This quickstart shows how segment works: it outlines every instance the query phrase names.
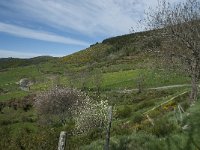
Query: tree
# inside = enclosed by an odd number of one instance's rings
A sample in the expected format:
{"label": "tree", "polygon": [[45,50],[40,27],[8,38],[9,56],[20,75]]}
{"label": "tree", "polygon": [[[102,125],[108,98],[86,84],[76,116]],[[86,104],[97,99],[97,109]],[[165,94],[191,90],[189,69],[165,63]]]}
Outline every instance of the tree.
{"label": "tree", "polygon": [[95,101],[91,99],[83,92],[79,90],[75,89],[67,88],[58,87],[51,89],[51,90],[40,93],[36,96],[34,106],[37,112],[39,118],[38,122],[42,125],[63,125],[63,126],[67,125],[68,121],[74,121],[75,124],[74,129],[74,133],[86,133],[95,128],[103,128],[105,124],[107,115],[106,117],[107,112],[108,102],[103,100],[99,101]]}
{"label": "tree", "polygon": [[169,57],[180,60],[182,65],[181,64],[182,70],[186,66],[188,74],[191,78],[191,85],[192,87],[190,97],[190,101],[193,102],[197,100],[198,88],[198,84],[200,76],[200,2],[197,0],[187,0],[184,2],[177,3],[173,5],[164,0],[158,2],[158,6],[154,10],[150,10],[147,14],[147,18],[145,20],[147,24],[148,29],[152,30],[157,29],[159,30],[161,39],[162,38],[169,43],[164,46],[168,50],[163,53],[165,57]]}
{"label": "tree", "polygon": [[40,93],[36,96],[34,106],[39,116],[39,120],[40,124],[65,124],[67,120],[72,118],[73,112],[77,110],[79,106],[84,106],[85,100],[87,97],[84,93],[78,90],[74,89],[66,88],[56,87],[52,89],[51,90]]}
{"label": "tree", "polygon": [[106,100],[102,100],[98,101],[99,102],[93,100],[88,97],[85,99],[85,103],[75,111],[74,112],[73,114],[75,122],[75,133],[87,133],[93,129],[95,128],[99,128],[101,130],[105,128],[106,127],[107,119],[107,115],[108,103]]}

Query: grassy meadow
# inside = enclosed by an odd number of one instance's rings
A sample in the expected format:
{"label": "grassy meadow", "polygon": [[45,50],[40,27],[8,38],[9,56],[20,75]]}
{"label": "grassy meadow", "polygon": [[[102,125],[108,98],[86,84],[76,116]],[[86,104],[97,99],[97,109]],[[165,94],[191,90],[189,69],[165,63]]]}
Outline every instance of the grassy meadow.
{"label": "grassy meadow", "polygon": [[[159,45],[152,45],[152,40],[148,38],[148,33],[142,33],[140,34],[132,34],[114,38],[108,39],[87,49],[65,57],[53,59],[35,64],[31,63],[25,66],[16,66],[10,65],[0,71],[0,149],[13,150],[31,150],[41,150],[39,149],[53,150],[57,149],[58,140],[60,131],[64,130],[68,132],[67,144],[69,149],[94,150],[103,150],[105,143],[106,130],[97,128],[93,128],[86,134],[73,134],[74,122],[69,122],[64,125],[58,123],[52,125],[42,126],[38,121],[38,115],[34,107],[34,98],[36,94],[56,86],[76,88],[81,90],[98,102],[99,99],[107,100],[109,105],[113,105],[113,114],[110,149],[113,150],[130,150],[134,149],[141,150],[169,150],[190,150],[194,150],[199,149],[199,137],[200,123],[199,115],[200,103],[198,100],[194,106],[190,106],[188,101],[189,97],[190,86],[159,88],[156,88],[173,85],[185,85],[190,84],[190,78],[176,67],[172,69],[162,66],[162,59],[146,50],[150,47]],[[22,91],[17,83],[21,78],[27,78],[33,82],[29,91]],[[185,112],[179,113],[178,106],[182,107]]]}

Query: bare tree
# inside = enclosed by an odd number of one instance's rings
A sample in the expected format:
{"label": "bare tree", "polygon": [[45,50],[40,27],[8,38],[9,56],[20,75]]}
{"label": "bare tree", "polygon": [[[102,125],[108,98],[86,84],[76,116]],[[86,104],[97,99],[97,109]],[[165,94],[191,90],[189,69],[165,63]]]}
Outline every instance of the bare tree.
{"label": "bare tree", "polygon": [[197,0],[186,0],[186,2],[182,2],[174,4],[168,3],[164,0],[158,2],[158,5],[156,9],[151,10],[147,13],[147,17],[145,21],[146,21],[148,29],[152,30],[159,29],[160,37],[167,41],[164,48],[168,50],[163,53],[165,57],[169,57],[180,61],[182,65],[181,66],[181,70],[186,66],[188,74],[191,78],[191,82],[192,88],[190,97],[190,101],[193,102],[197,100],[198,88],[198,84],[200,76],[200,2]]}

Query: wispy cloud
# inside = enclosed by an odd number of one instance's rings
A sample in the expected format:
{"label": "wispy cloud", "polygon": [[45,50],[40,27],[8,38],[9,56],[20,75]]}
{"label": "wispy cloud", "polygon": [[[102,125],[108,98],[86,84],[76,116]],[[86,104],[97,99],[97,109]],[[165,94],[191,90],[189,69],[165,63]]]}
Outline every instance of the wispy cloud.
{"label": "wispy cloud", "polygon": [[63,55],[53,54],[38,53],[28,53],[16,51],[5,50],[1,50],[0,48],[0,58],[6,58],[10,57],[17,58],[31,58],[39,56],[45,56],[49,55],[48,56],[60,57]]}
{"label": "wispy cloud", "polygon": [[[144,16],[144,11],[150,7],[155,7],[157,4],[157,0],[83,0],[36,0],[32,1],[24,0],[10,0],[11,2],[9,3],[5,0],[1,0],[0,5],[5,8],[8,8],[13,11],[6,12],[8,9],[4,9],[0,10],[0,12],[11,16],[15,16],[19,18],[22,16],[21,18],[31,21],[33,20],[36,22],[57,28],[62,29],[69,32],[77,32],[81,34],[96,36],[100,34],[109,36],[128,33],[130,28],[134,27],[136,31],[142,29],[139,29],[138,22]],[[180,0],[167,0],[170,2],[182,1]]]}
{"label": "wispy cloud", "polygon": [[[90,45],[88,44],[97,40],[102,40],[105,38],[122,34],[127,34],[132,26],[135,31],[144,30],[144,25],[138,24],[139,20],[143,19],[144,15],[144,11],[150,7],[152,8],[156,7],[158,0],[8,0],[0,0],[0,33],[3,32],[15,36],[39,40],[51,42],[59,46],[59,43],[66,44],[59,49],[65,53],[68,48],[68,54],[72,52],[74,46],[84,48]],[[12,49],[14,51],[0,50],[0,57],[19,57],[21,58],[34,57],[42,54],[16,52],[17,50],[26,48],[33,52],[34,50],[29,49],[29,45],[25,43],[16,44],[15,38],[13,38],[13,46],[8,46],[2,42],[1,45],[3,45],[1,49]],[[44,46],[38,46],[36,51],[44,51]],[[171,3],[183,1],[186,0],[166,0]],[[4,34],[0,34],[0,38],[4,38]],[[34,41],[32,42],[36,43],[39,41]],[[45,49],[49,49],[48,45]],[[50,54],[51,50],[47,50]],[[15,46],[18,46],[15,51]],[[11,39],[5,39],[6,41]],[[57,51],[52,51],[56,53]],[[23,47],[19,45],[23,45]]]}
{"label": "wispy cloud", "polygon": [[4,32],[10,34],[21,37],[29,38],[39,40],[51,42],[62,43],[66,44],[77,45],[88,46],[89,44],[89,43],[81,41],[74,39],[61,36],[48,32],[47,32],[36,30],[31,29],[17,26],[15,25],[8,24],[0,22],[0,32]]}
{"label": "wispy cloud", "polygon": [[[17,15],[17,17],[23,16],[23,19],[26,19],[30,21],[33,20],[39,23],[46,24],[55,28],[62,29],[69,32],[77,32],[82,34],[95,36],[99,34],[104,35],[110,36],[120,34],[128,33],[130,28],[137,25],[137,22],[140,16],[138,14],[143,11],[141,4],[139,0],[83,0],[85,1],[79,0],[33,0],[35,1],[20,0],[16,1],[12,0],[12,3],[5,2],[1,2],[2,5],[11,9],[10,16]],[[8,10],[4,10],[5,12]]]}

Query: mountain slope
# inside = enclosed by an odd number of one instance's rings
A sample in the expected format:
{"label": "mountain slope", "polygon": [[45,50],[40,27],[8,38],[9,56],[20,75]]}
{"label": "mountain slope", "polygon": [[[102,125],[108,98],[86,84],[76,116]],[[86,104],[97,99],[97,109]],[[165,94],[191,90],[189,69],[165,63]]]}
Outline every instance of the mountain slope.
{"label": "mountain slope", "polygon": [[38,64],[47,62],[52,61],[57,59],[56,57],[46,56],[39,56],[37,57],[36,57],[28,59],[12,58],[0,58],[0,71],[1,69],[12,68],[26,66],[32,65],[36,65]]}

